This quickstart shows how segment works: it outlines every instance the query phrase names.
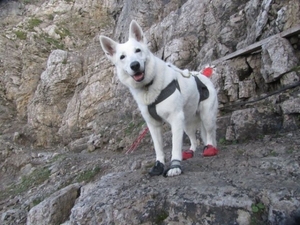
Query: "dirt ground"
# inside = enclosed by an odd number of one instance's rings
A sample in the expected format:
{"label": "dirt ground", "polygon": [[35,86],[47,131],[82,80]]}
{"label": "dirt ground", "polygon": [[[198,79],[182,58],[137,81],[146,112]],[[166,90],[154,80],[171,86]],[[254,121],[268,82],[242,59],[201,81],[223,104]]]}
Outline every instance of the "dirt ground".
{"label": "dirt ground", "polygon": [[[149,177],[148,172],[155,160],[155,155],[152,146],[141,147],[131,154],[126,154],[122,152],[101,152],[100,148],[92,152],[84,151],[80,153],[69,152],[66,148],[30,150],[9,143],[2,140],[4,149],[2,151],[0,169],[1,182],[0,209],[3,224],[25,224],[27,212],[33,207],[56,191],[70,184],[78,182],[84,185],[90,183],[97,182],[105,175],[112,173],[130,172],[137,179],[135,183],[146,179],[149,185],[164,190],[168,185],[173,186],[189,187],[206,193],[205,189],[212,189],[216,191],[216,197],[219,189],[230,186],[235,191],[226,194],[234,196],[246,195],[256,203],[251,210],[257,218],[257,224],[289,224],[298,224],[293,222],[300,216],[300,131],[265,136],[260,139],[242,143],[219,143],[220,152],[217,156],[207,158],[201,157],[201,150],[197,151],[194,158],[182,162],[183,174],[177,177],[170,178],[158,177]],[[283,213],[281,223],[276,215],[276,211]],[[170,156],[170,147],[166,147],[167,160]],[[131,184],[132,192],[136,188],[135,184]],[[118,185],[123,185],[121,179]],[[225,200],[221,205],[227,205]],[[212,194],[208,190],[206,195]],[[261,213],[255,215],[256,210]]]}

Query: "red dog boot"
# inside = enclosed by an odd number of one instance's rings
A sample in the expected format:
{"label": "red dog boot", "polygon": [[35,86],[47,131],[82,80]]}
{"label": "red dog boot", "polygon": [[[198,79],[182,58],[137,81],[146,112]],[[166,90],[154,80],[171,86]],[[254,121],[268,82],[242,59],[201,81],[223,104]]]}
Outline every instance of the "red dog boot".
{"label": "red dog boot", "polygon": [[192,158],[193,158],[194,154],[194,151],[192,150],[186,150],[182,152],[182,160],[186,160]]}
{"label": "red dog boot", "polygon": [[218,149],[217,149],[211,145],[208,145],[204,147],[203,154],[204,157],[214,156],[218,154]]}

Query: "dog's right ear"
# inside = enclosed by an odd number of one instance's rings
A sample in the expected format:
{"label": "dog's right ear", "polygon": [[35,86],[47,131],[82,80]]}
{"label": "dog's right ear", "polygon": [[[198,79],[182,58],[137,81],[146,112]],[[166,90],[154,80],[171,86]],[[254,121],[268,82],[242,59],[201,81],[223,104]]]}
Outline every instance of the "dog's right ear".
{"label": "dog's right ear", "polygon": [[113,62],[113,57],[116,52],[116,47],[118,43],[109,38],[105,36],[100,35],[99,39],[100,41],[101,46],[103,50],[108,58],[109,59]]}

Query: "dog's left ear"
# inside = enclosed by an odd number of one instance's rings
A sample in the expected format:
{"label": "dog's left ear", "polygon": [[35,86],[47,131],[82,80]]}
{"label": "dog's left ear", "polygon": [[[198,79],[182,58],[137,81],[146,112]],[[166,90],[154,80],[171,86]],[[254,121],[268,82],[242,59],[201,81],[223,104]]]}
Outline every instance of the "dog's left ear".
{"label": "dog's left ear", "polygon": [[131,24],[130,22],[129,34],[129,38],[133,38],[137,40],[138,42],[142,42],[146,44],[147,44],[147,42],[141,27],[139,25],[135,20],[132,20]]}

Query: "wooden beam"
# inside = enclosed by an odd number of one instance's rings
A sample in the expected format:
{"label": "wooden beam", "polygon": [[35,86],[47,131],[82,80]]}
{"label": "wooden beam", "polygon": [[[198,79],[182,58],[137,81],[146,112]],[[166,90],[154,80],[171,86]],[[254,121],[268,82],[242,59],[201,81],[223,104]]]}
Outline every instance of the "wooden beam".
{"label": "wooden beam", "polygon": [[296,26],[291,28],[280,33],[267,38],[255,43],[248,46],[242,49],[240,49],[234,52],[224,56],[216,60],[211,63],[213,65],[215,65],[222,62],[223,61],[251,53],[261,49],[261,46],[266,43],[272,38],[276,36],[286,38],[297,34],[300,33],[300,25],[298,25]]}

